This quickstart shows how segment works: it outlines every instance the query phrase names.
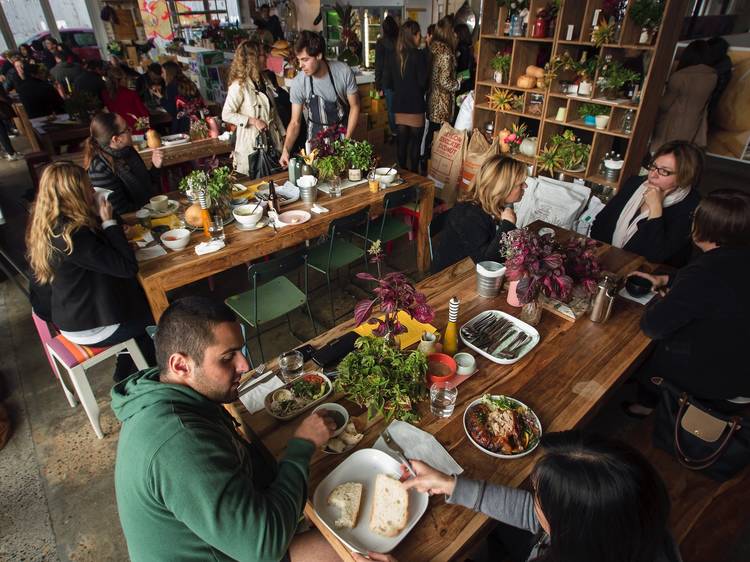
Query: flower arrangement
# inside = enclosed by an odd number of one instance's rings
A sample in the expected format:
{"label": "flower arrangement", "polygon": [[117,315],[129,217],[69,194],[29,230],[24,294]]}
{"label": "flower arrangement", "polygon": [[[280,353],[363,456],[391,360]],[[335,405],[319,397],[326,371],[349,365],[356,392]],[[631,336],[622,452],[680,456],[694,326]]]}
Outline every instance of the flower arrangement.
{"label": "flower arrangement", "polygon": [[500,89],[493,87],[489,95],[486,96],[490,109],[497,111],[521,110],[523,106],[523,94],[517,95],[507,89]]}
{"label": "flower arrangement", "polygon": [[523,141],[527,135],[527,126],[525,123],[517,124],[513,123],[510,134],[506,136],[502,139],[502,142],[509,145],[511,154],[517,153]]}
{"label": "flower arrangement", "polygon": [[603,21],[592,31],[591,40],[598,49],[605,44],[614,42],[615,36],[615,26],[607,21]]}
{"label": "flower arrangement", "polygon": [[198,199],[200,194],[209,196],[207,203],[210,207],[211,202],[218,203],[230,193],[234,177],[234,172],[227,166],[221,166],[208,170],[194,170],[180,180],[178,188],[194,199]]}
{"label": "flower arrangement", "polygon": [[204,110],[206,109],[204,100],[199,96],[193,99],[186,99],[179,95],[178,94],[176,101],[176,108],[178,111],[175,118],[180,119],[186,117],[193,117],[202,119]]}
{"label": "flower arrangement", "polygon": [[[371,257],[370,262],[376,264],[378,277],[366,272],[357,273],[357,277],[362,280],[374,282],[378,284],[373,290],[375,298],[362,300],[355,306],[354,316],[357,327],[366,321],[377,326],[372,333],[378,337],[395,336],[406,331],[406,327],[401,324],[397,318],[398,312],[402,310],[419,322],[428,323],[434,319],[434,312],[427,302],[426,296],[416,290],[414,286],[403,273],[393,272],[382,275],[381,267],[384,257],[379,239],[373,243],[368,251]],[[377,303],[384,314],[384,319],[371,318],[372,311]]]}
{"label": "flower arrangement", "polygon": [[192,140],[197,140],[207,138],[209,129],[207,124],[205,121],[194,116],[191,116],[190,129],[189,133]]}
{"label": "flower arrangement", "polygon": [[131,113],[127,115],[129,115],[134,118],[134,123],[132,129],[135,131],[144,131],[150,129],[150,116],[137,116]]}
{"label": "flower arrangement", "polygon": [[346,170],[348,165],[346,158],[342,155],[333,154],[325,156],[319,157],[315,160],[318,173],[318,179],[321,181],[325,181],[342,174]]}
{"label": "flower arrangement", "polygon": [[541,152],[538,164],[539,169],[550,173],[557,169],[572,171],[586,165],[590,151],[590,145],[585,144],[580,141],[571,130],[567,129],[561,134],[557,134],[550,138],[549,142]]}
{"label": "flower arrangement", "polygon": [[658,28],[662,19],[664,7],[664,0],[635,0],[631,6],[629,16],[637,26],[651,30]]}
{"label": "flower arrangement", "polygon": [[319,158],[332,155],[336,153],[336,142],[342,139],[346,132],[345,128],[341,126],[332,125],[321,130],[311,139],[310,144],[311,151],[317,151],[317,158]]}

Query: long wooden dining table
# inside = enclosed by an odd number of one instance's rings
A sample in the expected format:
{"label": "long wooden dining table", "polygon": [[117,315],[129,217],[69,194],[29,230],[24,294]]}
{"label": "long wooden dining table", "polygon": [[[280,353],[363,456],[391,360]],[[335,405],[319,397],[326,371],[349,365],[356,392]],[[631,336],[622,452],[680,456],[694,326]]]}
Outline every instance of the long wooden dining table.
{"label": "long wooden dining table", "polygon": [[[469,441],[463,426],[463,413],[469,403],[486,393],[512,396],[530,406],[538,416],[545,432],[568,430],[584,425],[643,358],[651,342],[638,328],[644,306],[618,296],[610,319],[605,323],[594,323],[586,316],[572,322],[544,310],[538,328],[541,338],[539,344],[513,365],[499,365],[477,355],[478,371],[458,386],[458,398],[453,416],[440,419],[432,415],[427,401],[417,405],[421,420],[418,427],[434,436],[461,466],[467,477],[510,486],[522,486],[541,453],[540,447],[525,457],[509,460],[488,456]],[[418,523],[392,553],[401,562],[442,561],[456,560],[470,551],[493,527],[493,521],[484,515],[459,506],[447,504],[442,496],[431,496],[427,510]],[[505,291],[495,298],[481,298],[476,291],[475,266],[468,258],[418,284],[417,288],[425,294],[436,313],[433,325],[442,330],[447,322],[447,302],[454,295],[460,298],[459,326],[484,310],[497,309],[518,316],[520,310],[507,304]],[[318,484],[352,452],[372,446],[386,426],[381,416],[368,421],[366,411],[338,393],[328,398],[345,406],[359,428],[363,428],[364,438],[351,452],[333,456],[318,450],[312,458],[308,490],[310,501]],[[286,423],[278,421],[263,410],[251,416],[239,401],[231,407],[242,419],[243,429],[251,440],[259,441],[276,459],[280,458],[303,416]],[[605,270],[621,276],[639,268],[645,271],[654,269],[639,256],[601,243],[597,250]],[[343,560],[352,561],[350,551],[322,523],[308,500],[305,511]],[[351,330],[355,324],[350,320],[308,342],[317,348]],[[558,240],[575,234],[556,228]],[[551,226],[536,222],[531,228]],[[310,370],[317,368],[310,362]]]}
{"label": "long wooden dining table", "polygon": [[[311,213],[311,219],[305,223],[283,227],[277,230],[267,227],[252,231],[239,230],[234,222],[224,227],[226,247],[212,253],[201,255],[195,253],[196,245],[205,240],[202,229],[193,233],[186,249],[174,252],[167,249],[167,254],[140,263],[138,278],[144,290],[156,321],[168,306],[167,292],[281,250],[293,247],[326,234],[332,221],[369,207],[371,216],[382,214],[385,194],[413,187],[417,187],[419,200],[419,225],[417,233],[417,263],[419,271],[427,271],[430,266],[429,239],[429,226],[432,216],[435,187],[432,181],[422,176],[406,171],[400,171],[403,182],[374,193],[369,191],[366,181],[363,185],[345,189],[340,197],[331,197],[319,191],[316,203],[330,211],[320,214]],[[310,212],[312,205],[298,201],[283,207],[283,210],[304,210]],[[264,179],[282,183],[288,179],[287,171]],[[122,217],[128,223],[136,223],[134,212]],[[257,184],[260,180],[247,180],[241,183],[246,185]],[[171,198],[180,198],[180,194],[173,193]]]}

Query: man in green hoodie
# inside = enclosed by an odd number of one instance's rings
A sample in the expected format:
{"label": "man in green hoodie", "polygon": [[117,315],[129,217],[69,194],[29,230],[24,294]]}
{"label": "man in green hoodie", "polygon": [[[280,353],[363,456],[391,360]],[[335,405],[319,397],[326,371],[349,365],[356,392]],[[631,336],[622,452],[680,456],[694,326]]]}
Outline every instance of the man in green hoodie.
{"label": "man in green hoodie", "polygon": [[[315,450],[329,439],[336,424],[329,418],[314,414],[301,422],[278,465],[256,446],[249,444],[236,432],[234,421],[221,404],[236,401],[240,376],[250,368],[241,351],[244,341],[233,313],[224,305],[202,298],[186,298],[173,302],[161,317],[155,340],[158,367],[133,374],[112,389],[112,408],[122,423],[115,470],[116,496],[121,523],[132,561],[217,561],[234,560],[266,562],[338,559],[319,533],[307,532],[293,542],[306,500],[310,458]],[[298,556],[301,543],[305,553]]]}

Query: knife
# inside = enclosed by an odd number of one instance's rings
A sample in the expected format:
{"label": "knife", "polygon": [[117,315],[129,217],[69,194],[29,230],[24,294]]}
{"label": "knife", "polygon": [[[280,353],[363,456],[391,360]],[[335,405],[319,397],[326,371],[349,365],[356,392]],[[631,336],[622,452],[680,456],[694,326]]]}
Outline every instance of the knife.
{"label": "knife", "polygon": [[276,371],[271,371],[265,375],[261,378],[257,379],[253,379],[250,383],[243,387],[238,391],[238,396],[242,396],[258,386],[272,379],[276,375]]}

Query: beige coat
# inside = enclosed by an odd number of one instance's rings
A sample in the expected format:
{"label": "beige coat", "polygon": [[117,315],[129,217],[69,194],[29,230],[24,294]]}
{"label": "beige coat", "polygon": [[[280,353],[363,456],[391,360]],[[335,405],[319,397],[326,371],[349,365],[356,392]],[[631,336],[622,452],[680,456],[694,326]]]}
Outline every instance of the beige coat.
{"label": "beige coat", "polygon": [[248,119],[251,117],[265,121],[269,127],[269,137],[276,149],[280,152],[281,148],[283,126],[276,111],[273,99],[269,96],[259,93],[254,84],[249,80],[242,84],[236,81],[231,84],[222,111],[222,120],[237,125],[235,147],[233,155],[235,168],[239,173],[248,174],[248,156],[255,151],[256,140],[259,132],[257,128],[248,124]]}
{"label": "beige coat", "polygon": [[702,147],[707,145],[707,104],[716,85],[717,77],[715,70],[711,67],[706,65],[695,65],[678,70],[671,75],[664,94],[660,101],[659,108],[659,113],[651,143],[652,153],[665,143],[675,140],[682,140],[691,141]]}

